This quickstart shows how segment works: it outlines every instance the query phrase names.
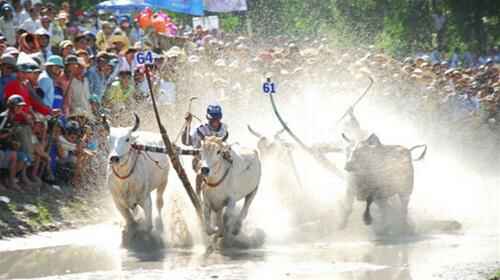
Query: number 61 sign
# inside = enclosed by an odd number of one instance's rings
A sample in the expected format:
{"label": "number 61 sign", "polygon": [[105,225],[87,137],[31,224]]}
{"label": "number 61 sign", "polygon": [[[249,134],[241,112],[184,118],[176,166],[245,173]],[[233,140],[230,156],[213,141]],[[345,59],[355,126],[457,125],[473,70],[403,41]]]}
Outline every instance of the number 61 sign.
{"label": "number 61 sign", "polygon": [[137,52],[135,57],[138,65],[149,64],[153,64],[154,60],[152,51],[148,51],[144,52]]}
{"label": "number 61 sign", "polygon": [[262,86],[262,91],[263,89],[264,94],[274,94],[276,93],[274,81],[273,83],[269,77],[268,79],[267,77],[266,82],[264,82]]}

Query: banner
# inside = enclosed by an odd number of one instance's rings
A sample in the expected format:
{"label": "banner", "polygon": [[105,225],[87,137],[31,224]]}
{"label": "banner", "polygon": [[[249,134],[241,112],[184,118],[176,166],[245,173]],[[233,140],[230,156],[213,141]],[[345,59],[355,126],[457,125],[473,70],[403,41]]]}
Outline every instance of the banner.
{"label": "banner", "polygon": [[193,28],[195,28],[199,25],[203,27],[204,29],[208,30],[219,29],[219,20],[218,16],[209,16],[207,17],[193,17],[192,22],[193,20]]}
{"label": "banner", "polygon": [[225,12],[242,11],[246,11],[247,9],[247,5],[246,0],[204,0],[205,6],[205,10],[212,12]]}
{"label": "banner", "polygon": [[174,12],[187,14],[200,16],[204,15],[204,9],[203,0],[146,0],[146,3],[150,4],[154,8],[162,8]]}

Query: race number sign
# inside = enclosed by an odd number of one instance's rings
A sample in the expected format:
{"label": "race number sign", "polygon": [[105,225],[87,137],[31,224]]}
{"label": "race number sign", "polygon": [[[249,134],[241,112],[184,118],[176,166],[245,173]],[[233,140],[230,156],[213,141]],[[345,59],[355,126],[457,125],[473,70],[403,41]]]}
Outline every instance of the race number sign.
{"label": "race number sign", "polygon": [[144,52],[137,52],[135,57],[138,65],[151,64],[153,64],[154,60],[152,51],[148,51]]}
{"label": "race number sign", "polygon": [[263,83],[262,88],[263,91],[265,95],[274,94],[276,93],[276,88],[274,82],[271,81],[271,78],[267,78],[266,80],[267,81]]}

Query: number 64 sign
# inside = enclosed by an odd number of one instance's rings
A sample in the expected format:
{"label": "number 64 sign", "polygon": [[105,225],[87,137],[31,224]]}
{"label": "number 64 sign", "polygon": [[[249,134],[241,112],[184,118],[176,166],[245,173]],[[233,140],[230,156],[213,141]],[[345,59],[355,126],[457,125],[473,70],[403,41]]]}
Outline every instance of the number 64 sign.
{"label": "number 64 sign", "polygon": [[148,51],[144,52],[137,52],[135,58],[138,65],[149,64],[153,64],[154,60],[152,51]]}

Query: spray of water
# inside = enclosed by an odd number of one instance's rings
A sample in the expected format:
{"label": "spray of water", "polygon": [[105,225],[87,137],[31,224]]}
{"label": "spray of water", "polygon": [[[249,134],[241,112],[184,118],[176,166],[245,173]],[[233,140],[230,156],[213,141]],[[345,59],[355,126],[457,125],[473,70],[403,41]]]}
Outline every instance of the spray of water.
{"label": "spray of water", "polygon": [[[472,162],[478,162],[471,152],[468,157],[460,156],[463,148],[439,133],[438,126],[417,114],[411,120],[395,105],[384,98],[384,93],[396,88],[377,87],[354,109],[363,128],[378,135],[384,144],[396,144],[408,147],[424,143],[429,146],[427,157],[423,162],[415,163],[415,185],[410,204],[410,216],[416,226],[430,220],[455,220],[463,224],[465,230],[499,229],[500,217],[496,202],[499,196],[500,177],[473,168]],[[263,161],[263,175],[258,193],[250,209],[247,226],[264,229],[269,243],[286,242],[299,239],[335,238],[341,235],[336,229],[342,199],[346,188],[346,183],[321,167],[306,153],[297,148],[292,153],[303,187],[299,186],[287,159],[261,157]],[[242,74],[229,69],[215,68],[207,63],[202,62],[193,73],[185,71],[185,79],[178,84],[181,91],[183,82],[189,85],[189,94],[180,94],[176,106],[165,105],[161,108],[162,118],[172,138],[176,136],[182,124],[189,97],[194,96],[201,97],[192,106],[193,113],[203,117],[205,106],[216,99],[224,108],[224,121],[228,124],[231,136],[228,142],[256,148],[257,139],[247,131],[246,125],[250,124],[264,135],[271,136],[281,128],[272,112],[268,98],[259,92],[264,75],[253,72]],[[311,73],[305,73],[294,81],[277,79],[278,89],[276,99],[281,112],[291,128],[308,144],[323,142],[342,143],[341,137],[342,125],[335,126],[336,121],[363,91],[369,81],[361,77],[349,80],[328,81],[330,73],[323,73],[318,69]],[[171,171],[167,195],[166,223],[172,224],[170,238],[180,245],[199,244],[204,238],[191,205],[175,174]],[[350,219],[351,223],[345,235],[350,235],[354,232],[367,233],[367,228],[360,223],[362,204],[358,202]],[[146,108],[140,111],[144,129],[158,131],[151,111]],[[224,88],[206,81],[218,76],[228,77],[232,85]],[[327,156],[342,169],[345,161],[345,154],[336,154]],[[193,179],[190,158],[183,158],[183,165]],[[490,164],[498,166],[498,158]]]}

